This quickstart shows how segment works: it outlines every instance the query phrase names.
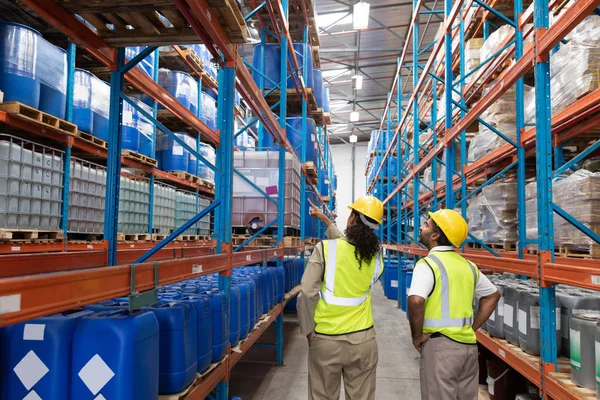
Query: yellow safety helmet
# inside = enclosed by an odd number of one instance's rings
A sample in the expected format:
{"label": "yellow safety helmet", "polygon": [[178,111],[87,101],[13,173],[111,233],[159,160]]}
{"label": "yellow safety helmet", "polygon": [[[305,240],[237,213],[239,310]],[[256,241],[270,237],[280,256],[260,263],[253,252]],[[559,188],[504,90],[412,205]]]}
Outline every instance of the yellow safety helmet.
{"label": "yellow safety helmet", "polygon": [[446,236],[451,243],[456,247],[460,247],[463,242],[468,236],[468,227],[467,223],[461,214],[451,209],[442,209],[435,212],[429,212],[428,214],[430,217]]}
{"label": "yellow safety helmet", "polygon": [[365,196],[358,199],[352,204],[348,208],[374,220],[379,224],[383,223],[382,222],[383,216],[383,204],[380,200],[375,197],[371,196]]}

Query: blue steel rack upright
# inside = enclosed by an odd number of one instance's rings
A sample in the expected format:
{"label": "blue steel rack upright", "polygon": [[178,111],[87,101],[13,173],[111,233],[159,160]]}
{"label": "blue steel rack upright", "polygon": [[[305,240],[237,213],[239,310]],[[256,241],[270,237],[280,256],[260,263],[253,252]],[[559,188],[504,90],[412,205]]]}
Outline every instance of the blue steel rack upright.
{"label": "blue steel rack upright", "polygon": [[[380,189],[380,178],[395,148],[398,158],[398,182],[387,194],[386,205],[395,197],[398,201],[398,238],[394,241],[389,228],[384,235],[387,249],[409,257],[425,256],[427,251],[416,242],[421,219],[427,211],[442,207],[460,207],[459,211],[466,215],[466,201],[494,182],[509,179],[516,181],[518,223],[517,228],[518,245],[515,253],[497,251],[470,233],[467,243],[477,243],[482,249],[477,250],[464,245],[459,251],[479,266],[501,272],[510,272],[535,278],[539,282],[541,318],[541,345],[540,368],[519,358],[510,347],[482,332],[477,332],[478,341],[498,355],[540,388],[544,398],[575,399],[579,395],[554,374],[557,363],[556,350],[555,283],[600,290],[600,286],[594,278],[594,261],[555,255],[553,218],[554,212],[599,244],[600,237],[557,205],[552,198],[552,180],[600,148],[600,140],[566,162],[560,148],[565,142],[598,125],[600,98],[598,89],[578,99],[563,111],[552,115],[551,108],[549,61],[551,53],[567,34],[600,6],[600,1],[579,0],[562,11],[550,26],[548,17],[550,5],[548,0],[535,0],[524,10],[522,0],[514,0],[514,17],[508,18],[493,8],[499,1],[444,1],[443,36],[421,49],[419,43],[418,24],[423,5],[421,0],[414,0],[412,21],[406,43],[398,63],[396,74],[380,130],[389,122],[392,97],[397,96],[398,122],[394,135],[386,141],[381,165],[372,165],[376,172],[373,181],[367,183],[369,190]],[[491,17],[515,28],[496,52],[470,72],[465,66],[465,41],[482,30],[486,39],[494,26]],[[496,129],[479,116],[513,86],[515,87],[516,131],[509,136]],[[499,148],[467,165],[466,152],[466,130],[477,121],[504,140]],[[525,189],[525,160],[535,156],[536,163],[538,239],[532,240],[526,238]],[[535,127],[526,127],[524,120],[524,74],[534,68],[536,121]],[[407,68],[412,71],[413,90],[406,94],[402,85],[402,72]],[[421,172],[429,165],[432,169],[433,188],[421,182]],[[420,65],[414,55],[423,53],[427,49],[433,49],[425,66]],[[436,114],[439,91],[444,94],[445,110],[443,117]],[[478,101],[474,100],[494,71],[496,79]],[[446,174],[438,184],[436,166],[445,166]],[[500,71],[498,67],[514,54],[515,61]],[[412,43],[413,60],[410,66],[407,57],[410,39]],[[537,245],[537,254],[529,254],[526,245]],[[526,36],[533,36],[532,44],[524,46]],[[482,21],[475,18],[477,12],[484,12]],[[405,190],[412,183],[412,195]],[[443,151],[446,157],[443,161],[439,158]],[[432,119],[428,122],[426,116],[429,111]],[[379,134],[379,142],[386,136]],[[533,28],[526,24],[533,21]]]}

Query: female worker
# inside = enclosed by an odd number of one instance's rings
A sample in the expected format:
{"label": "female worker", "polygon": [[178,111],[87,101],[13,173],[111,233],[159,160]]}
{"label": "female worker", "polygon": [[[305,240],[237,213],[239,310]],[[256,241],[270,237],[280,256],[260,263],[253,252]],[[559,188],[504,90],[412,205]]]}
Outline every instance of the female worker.
{"label": "female worker", "polygon": [[346,400],[375,400],[376,372],[378,353],[371,307],[371,289],[384,271],[380,250],[380,242],[374,231],[379,228],[383,215],[383,204],[376,197],[368,196],[359,199],[349,207],[352,211],[347,223],[345,235],[311,202],[310,214],[323,222],[327,227],[326,235],[329,239],[316,246],[305,270],[301,284],[301,293],[298,299],[298,311],[301,333],[307,337],[309,344],[308,375],[309,383],[309,400],[339,399],[342,374],[344,379]]}

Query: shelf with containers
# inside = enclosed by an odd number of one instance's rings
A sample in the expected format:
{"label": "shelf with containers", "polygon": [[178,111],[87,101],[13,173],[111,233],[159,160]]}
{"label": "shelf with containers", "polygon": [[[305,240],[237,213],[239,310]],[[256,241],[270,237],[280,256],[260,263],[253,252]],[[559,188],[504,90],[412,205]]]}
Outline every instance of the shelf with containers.
{"label": "shelf with containers", "polygon": [[[568,304],[565,291],[577,299],[588,296],[597,300],[599,288],[594,270],[598,238],[594,217],[595,156],[600,145],[598,134],[598,86],[595,78],[598,29],[597,1],[557,2],[539,0],[525,3],[517,0],[513,2],[445,2],[444,19],[435,41],[419,45],[418,19],[423,9],[420,1],[415,1],[412,25],[401,57],[380,130],[373,135],[373,147],[367,189],[392,206],[387,208],[387,220],[398,222],[385,225],[381,233],[386,249],[401,259],[413,260],[426,254],[426,250],[416,243],[420,225],[427,212],[444,207],[458,210],[469,222],[470,235],[459,252],[485,270],[534,278],[532,287],[518,291],[528,293],[535,299],[536,329],[519,315],[518,327],[539,343],[534,352],[525,345],[525,352],[533,353],[534,363],[525,363],[515,354],[523,350],[478,331],[479,342],[539,387],[547,398],[577,398],[593,395],[596,389],[595,361],[561,349],[560,342],[570,343],[568,331],[575,325],[583,348],[593,346],[589,328],[582,328],[581,320],[589,320],[594,331],[594,316],[560,315]],[[432,51],[425,65],[409,60],[407,53],[422,54],[426,49]],[[569,369],[556,356],[560,354],[571,358]],[[397,99],[400,109],[390,109],[391,98]],[[407,294],[399,289],[399,306]],[[408,92],[401,89],[408,80],[412,87]],[[398,280],[406,279],[407,271],[399,273]],[[531,312],[524,305],[524,316]],[[391,113],[398,114],[393,123]]]}
{"label": "shelf with containers", "polygon": [[[132,1],[127,3],[127,20],[120,19],[115,5],[70,3],[65,7],[51,1],[41,3],[24,1],[28,14],[32,11],[48,24],[74,41],[111,70],[109,132],[106,149],[106,182],[104,230],[106,240],[98,244],[102,249],[71,248],[81,250],[68,253],[53,247],[54,253],[8,254],[2,256],[4,261],[23,267],[24,275],[19,275],[16,268],[6,269],[0,282],[0,326],[5,326],[84,306],[113,306],[117,307],[94,317],[110,324],[109,313],[127,322],[147,313],[135,311],[127,316],[119,307],[138,309],[152,306],[159,297],[163,300],[169,295],[168,308],[181,301],[173,291],[182,292],[182,286],[208,282],[219,291],[227,314],[241,298],[250,298],[241,294],[246,266],[275,261],[273,268],[255,269],[271,276],[272,287],[278,287],[278,301],[272,299],[267,311],[278,328],[275,346],[278,366],[283,363],[281,305],[295,295],[304,264],[304,247],[284,247],[284,229],[277,229],[277,248],[248,250],[243,245],[235,249],[231,246],[234,172],[235,155],[234,151],[235,85],[262,126],[261,134],[275,139],[278,171],[277,223],[281,227],[285,226],[284,206],[286,150],[292,158],[298,156],[285,135],[285,111],[279,121],[269,108],[237,52],[235,42],[229,39],[230,28],[221,26],[211,8],[205,2],[187,1],[159,4],[148,20],[147,5]],[[131,171],[143,168],[135,162],[129,171],[121,171],[121,165],[130,166],[133,161],[120,156],[121,137],[126,133],[126,122],[116,117],[123,115],[130,105],[181,147],[201,160],[216,176],[213,202],[175,230],[157,243],[117,244],[118,223],[131,225],[144,224],[145,218],[138,218],[139,209],[155,210],[159,229],[170,226],[169,217],[163,213],[171,200],[172,185],[161,187],[156,196],[162,201],[148,205],[146,200],[155,199],[144,190],[150,184]],[[173,45],[175,31],[179,42],[203,41],[219,65],[218,82],[217,132],[211,129],[174,95],[157,83],[155,66],[153,79],[135,65],[156,53],[156,48],[142,46]],[[198,132],[203,140],[216,145],[215,165],[156,119],[155,108],[150,112],[129,98],[131,88],[149,97]],[[189,398],[202,398],[216,388],[216,398],[228,398],[228,370],[239,356],[226,349],[223,364],[226,372],[219,366],[202,380]],[[172,241],[211,213],[215,213],[214,242],[201,247]],[[73,77],[76,54],[74,45],[69,45],[68,75]],[[111,45],[128,46],[133,44],[141,46],[129,62],[124,48],[116,48]],[[119,206],[118,193],[140,206],[133,209]],[[76,138],[67,140],[65,151],[70,159]],[[21,122],[20,131],[25,132],[41,128]],[[105,382],[93,395],[113,389],[112,384]],[[226,321],[222,332],[233,331],[235,321]],[[169,173],[155,169],[150,182]],[[109,368],[118,368],[102,352],[103,362]],[[248,339],[248,346],[263,330],[260,326]],[[91,326],[95,323],[82,315],[82,325]],[[285,110],[286,91],[282,91],[282,110]],[[126,349],[116,352],[113,345],[112,354],[129,354]],[[190,186],[172,179],[167,184],[179,183],[189,190]],[[81,244],[63,242],[64,249]],[[77,381],[72,390],[82,390],[81,382]],[[125,29],[123,23],[132,21],[132,29]],[[287,10],[287,3],[283,2],[276,9]],[[181,210],[192,215],[190,206]],[[280,281],[285,275],[288,279],[283,286]],[[132,180],[133,184],[122,182],[122,178]],[[81,143],[82,150],[89,149],[88,145]],[[125,218],[122,212],[129,212],[132,216]],[[301,207],[300,218],[307,216]],[[14,120],[13,116],[5,115],[6,120]],[[88,153],[99,155],[96,148]],[[160,16],[175,26],[168,26]],[[288,274],[281,274],[286,268],[291,269]],[[78,19],[75,14],[81,14],[85,20]],[[68,312],[58,318],[71,316]],[[156,365],[152,361],[143,365]],[[157,351],[144,353],[150,356]],[[78,52],[77,59],[84,56]]]}

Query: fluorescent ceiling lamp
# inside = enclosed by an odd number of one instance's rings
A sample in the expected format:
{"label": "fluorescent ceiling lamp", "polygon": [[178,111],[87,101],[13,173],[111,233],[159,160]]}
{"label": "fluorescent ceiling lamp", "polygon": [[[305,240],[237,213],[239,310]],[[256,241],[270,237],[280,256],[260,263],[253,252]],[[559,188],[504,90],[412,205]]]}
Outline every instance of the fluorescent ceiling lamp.
{"label": "fluorescent ceiling lamp", "polygon": [[369,14],[370,4],[365,2],[361,1],[353,5],[353,29],[364,29],[368,28]]}
{"label": "fluorescent ceiling lamp", "polygon": [[359,120],[359,112],[357,111],[352,111],[350,114],[350,122],[358,122]]}
{"label": "fluorescent ceiling lamp", "polygon": [[352,72],[347,68],[343,68],[341,69],[324,70],[322,74],[324,78],[328,78],[333,77],[339,75],[345,75]]}
{"label": "fluorescent ceiling lamp", "polygon": [[356,90],[362,90],[363,78],[362,76],[357,74],[357,75],[352,76],[352,81],[353,89]]}
{"label": "fluorescent ceiling lamp", "polygon": [[349,139],[350,143],[356,143],[357,141],[357,135],[353,134],[351,135],[350,135]]}
{"label": "fluorescent ceiling lamp", "polygon": [[318,27],[322,28],[326,28],[332,26],[343,25],[347,25],[353,23],[353,18],[351,14],[344,12],[337,13],[330,13],[322,15],[317,15],[317,19],[316,17]]}

